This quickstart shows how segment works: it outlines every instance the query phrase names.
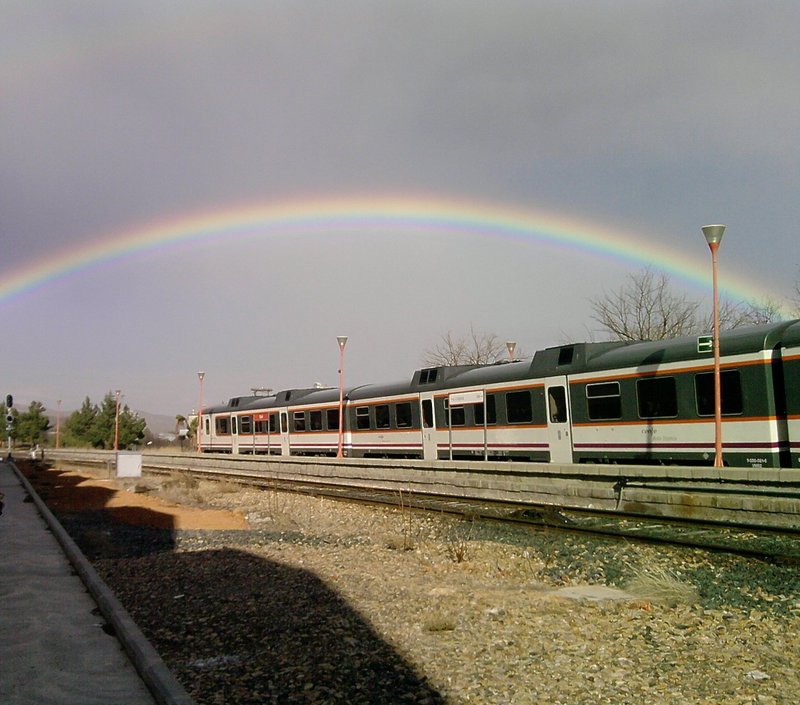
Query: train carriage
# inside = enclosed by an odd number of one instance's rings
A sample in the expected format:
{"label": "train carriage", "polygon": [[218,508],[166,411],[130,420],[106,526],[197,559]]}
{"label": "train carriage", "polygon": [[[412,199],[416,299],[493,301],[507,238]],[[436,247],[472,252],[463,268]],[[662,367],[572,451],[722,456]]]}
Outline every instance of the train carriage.
{"label": "train carriage", "polygon": [[[698,339],[686,337],[677,340],[634,343],[589,355],[586,363],[587,371],[569,379],[574,417],[573,442],[577,461],[701,464],[708,464],[714,457],[715,427],[713,354],[699,351]],[[780,340],[787,323],[724,332],[720,337],[723,459],[726,464],[755,467],[780,467],[788,462],[788,445],[780,369]]]}
{"label": "train carriage", "polygon": [[379,385],[363,385],[347,391],[345,428],[349,430],[349,440],[344,453],[356,457],[391,457],[414,458],[423,457],[422,418],[419,396],[408,381]]}
{"label": "train carriage", "polygon": [[425,457],[447,459],[507,459],[548,460],[543,404],[537,402],[543,397],[543,380],[532,380],[530,372],[531,360],[490,365],[427,369],[418,371],[414,379],[419,388],[424,420],[424,436],[428,439]]}
{"label": "train carriage", "polygon": [[796,322],[787,328],[784,334],[781,352],[782,356],[784,385],[785,395],[784,399],[786,410],[790,459],[789,467],[800,467],[800,322]]}
{"label": "train carriage", "polygon": [[[695,337],[663,341],[582,343],[546,348],[528,359],[484,365],[442,367],[417,370],[409,381],[354,387],[344,391],[343,428],[339,431],[338,388],[289,389],[270,396],[234,397],[227,404],[202,410],[201,449],[216,452],[295,455],[336,455],[340,434],[344,455],[436,459],[504,459],[562,463],[583,462],[712,464],[714,455],[715,429],[713,354],[700,348]],[[721,337],[721,381],[723,454],[725,465],[754,467],[798,467],[800,458],[800,320],[724,332]]]}

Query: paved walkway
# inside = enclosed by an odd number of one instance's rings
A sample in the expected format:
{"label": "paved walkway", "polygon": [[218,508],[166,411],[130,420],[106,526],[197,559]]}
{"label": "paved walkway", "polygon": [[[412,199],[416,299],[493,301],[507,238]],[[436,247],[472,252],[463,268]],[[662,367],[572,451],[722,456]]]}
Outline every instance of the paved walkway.
{"label": "paved walkway", "polygon": [[[0,462],[0,493],[5,495],[3,512],[0,516],[0,702],[4,705],[149,705],[153,703],[192,703],[183,690],[169,682],[164,690],[156,686],[152,693],[115,636],[109,635],[103,628],[108,622],[108,606],[101,611],[54,536],[63,531],[58,524],[51,531],[9,462]],[[153,667],[148,653],[144,658],[145,670]],[[139,632],[133,640],[144,641]]]}

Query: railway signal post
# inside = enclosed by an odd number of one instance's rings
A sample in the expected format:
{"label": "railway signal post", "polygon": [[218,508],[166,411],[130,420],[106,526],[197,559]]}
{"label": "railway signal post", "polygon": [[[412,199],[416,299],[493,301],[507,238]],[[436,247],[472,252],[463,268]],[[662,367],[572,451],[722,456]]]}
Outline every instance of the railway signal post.
{"label": "railway signal post", "polygon": [[12,435],[14,418],[12,413],[13,401],[13,396],[9,394],[5,398],[5,403],[7,411],[6,418],[7,446],[8,456],[11,457],[12,445]]}

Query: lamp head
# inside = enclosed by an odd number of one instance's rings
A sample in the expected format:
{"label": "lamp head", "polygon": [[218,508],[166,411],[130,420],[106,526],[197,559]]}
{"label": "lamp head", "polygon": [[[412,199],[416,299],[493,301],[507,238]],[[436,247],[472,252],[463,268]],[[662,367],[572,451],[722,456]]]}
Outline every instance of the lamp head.
{"label": "lamp head", "polygon": [[344,348],[349,337],[345,336],[337,336],[337,341],[340,348],[340,350],[344,350]]}
{"label": "lamp head", "polygon": [[709,246],[720,244],[726,228],[726,226],[721,224],[714,224],[712,225],[707,225],[702,227],[702,230]]}

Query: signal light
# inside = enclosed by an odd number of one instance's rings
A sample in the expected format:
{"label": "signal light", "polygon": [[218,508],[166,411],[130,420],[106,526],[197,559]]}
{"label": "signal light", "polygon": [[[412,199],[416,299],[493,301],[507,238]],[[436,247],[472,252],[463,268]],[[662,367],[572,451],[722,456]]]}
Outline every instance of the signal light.
{"label": "signal light", "polygon": [[6,395],[6,402],[5,404],[7,408],[11,408],[13,405],[13,397],[11,394],[7,394],[9,395]]}
{"label": "signal light", "polygon": [[12,424],[14,420],[14,419],[13,415],[9,413],[9,414],[6,415],[6,420],[8,424]]}

